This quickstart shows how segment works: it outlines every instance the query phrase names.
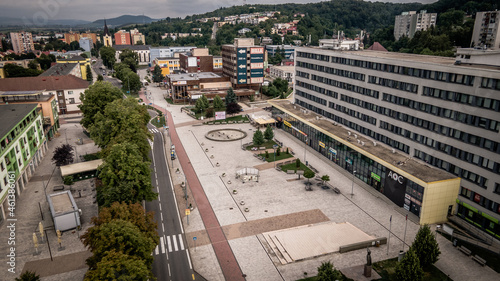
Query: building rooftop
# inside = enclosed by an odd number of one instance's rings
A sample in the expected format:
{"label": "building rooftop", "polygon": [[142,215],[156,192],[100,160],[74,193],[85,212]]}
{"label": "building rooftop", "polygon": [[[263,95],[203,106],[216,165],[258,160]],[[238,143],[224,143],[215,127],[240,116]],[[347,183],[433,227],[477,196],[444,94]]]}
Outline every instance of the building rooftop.
{"label": "building rooftop", "polygon": [[38,76],[57,76],[66,75],[70,74],[73,69],[78,66],[78,63],[66,63],[58,64],[56,63],[44,72]]}
{"label": "building rooftop", "polygon": [[74,89],[84,89],[89,86],[89,82],[87,81],[72,75],[65,75],[63,76],[48,76],[26,77],[20,77],[8,78],[0,79],[0,91],[36,91],[34,90],[43,91],[59,90]]}
{"label": "building rooftop", "polygon": [[136,50],[150,50],[150,45],[114,45],[113,48],[117,51],[121,51],[125,49]]}
{"label": "building rooftop", "polygon": [[374,141],[355,131],[344,127],[309,110],[305,110],[299,106],[294,105],[287,100],[277,100],[275,101],[267,101],[272,105],[288,113],[298,119],[325,133],[341,143],[360,153],[365,155],[377,161],[389,168],[397,168],[404,171],[413,176],[427,183],[443,180],[454,179],[458,177],[440,169],[432,167],[424,162],[420,161],[387,146],[380,142],[376,141],[374,146]]}
{"label": "building rooftop", "polygon": [[24,118],[34,109],[37,108],[37,104],[10,104],[8,105],[0,105],[0,138],[2,138],[9,132]]}
{"label": "building rooftop", "polygon": [[[57,59],[57,61],[85,61],[88,59],[81,56],[72,56],[74,57],[66,58]],[[69,53],[68,51],[67,53]]]}
{"label": "building rooftop", "polygon": [[287,72],[293,72],[295,67],[294,66],[290,66],[284,65],[282,66],[272,66],[270,67],[274,68]]}
{"label": "building rooftop", "polygon": [[212,78],[219,78],[224,77],[220,75],[212,72],[200,72],[198,73],[189,73],[173,74],[167,75],[171,81],[186,81],[203,79]]}

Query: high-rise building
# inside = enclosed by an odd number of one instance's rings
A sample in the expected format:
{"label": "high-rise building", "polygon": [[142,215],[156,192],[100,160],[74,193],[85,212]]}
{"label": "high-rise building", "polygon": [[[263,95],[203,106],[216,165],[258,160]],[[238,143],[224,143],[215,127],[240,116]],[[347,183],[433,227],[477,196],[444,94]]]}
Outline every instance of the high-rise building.
{"label": "high-rise building", "polygon": [[394,36],[397,41],[400,37],[405,36],[411,39],[417,31],[421,31],[426,30],[432,26],[435,26],[437,18],[437,13],[427,13],[424,9],[417,14],[416,11],[404,12],[402,14],[395,17],[394,32]]}
{"label": "high-rise building", "polygon": [[474,27],[473,33],[471,41],[471,45],[493,49],[500,49],[500,11],[490,11],[488,12],[477,12]]}
{"label": "high-rise building", "polygon": [[213,56],[209,54],[208,48],[195,48],[190,51],[184,54],[179,54],[180,66],[181,70],[187,73],[206,72],[213,72],[214,68],[213,61]]}
{"label": "high-rise building", "polygon": [[130,30],[131,40],[133,45],[136,45],[139,41],[143,43],[141,44],[144,45],[146,44],[145,40],[145,36],[141,33],[139,32],[137,28]]}
{"label": "high-rise building", "polygon": [[[500,239],[500,144],[499,139],[500,123],[500,55],[496,52],[478,51],[477,60],[470,59],[467,64],[459,62],[452,58],[374,51],[339,51],[301,47],[296,49],[294,105],[286,106],[277,105],[275,117],[283,119],[282,127],[349,172],[356,171],[355,176],[386,196],[399,206],[419,216],[421,223],[434,223],[446,221],[448,214],[454,214],[495,237]],[[472,62],[486,60],[495,65],[476,65]],[[474,56],[472,52],[463,55]]]}
{"label": "high-rise building", "polygon": [[103,45],[106,47],[111,47],[113,46],[112,37],[109,32],[106,22],[106,20],[104,20],[104,24],[103,39]]}
{"label": "high-rise building", "polygon": [[115,45],[131,45],[131,42],[130,33],[124,30],[120,30],[114,34],[115,41]]}
{"label": "high-rise building", "polygon": [[177,47],[150,47],[150,60],[151,62],[155,61],[155,59],[159,57],[163,58],[174,57],[176,53],[183,53],[188,52],[194,48],[196,48],[196,46],[179,46]]}
{"label": "high-rise building", "polygon": [[69,33],[64,33],[64,40],[67,44],[71,44],[69,43],[76,41],[78,42],[80,39],[80,35],[81,34],[70,31]]}
{"label": "high-rise building", "polygon": [[82,47],[86,52],[90,52],[90,51],[93,47],[93,42],[91,38],[86,37],[82,37],[79,40],[79,44],[81,49]]}
{"label": "high-rise building", "polygon": [[34,51],[34,46],[32,34],[29,32],[26,32],[22,31],[17,33],[12,32],[10,33],[13,50],[16,53],[25,53],[29,52]]}
{"label": "high-rise building", "polygon": [[264,47],[260,46],[254,46],[254,38],[234,38],[234,44],[222,45],[223,71],[223,75],[230,77],[233,88],[251,88],[255,90],[258,90],[263,82],[264,54]]}
{"label": "high-rise building", "polygon": [[[93,44],[95,44],[97,41],[98,39],[100,42],[99,38],[98,38],[96,33],[92,33],[88,31],[84,33],[82,33],[81,32],[80,37],[86,37],[92,39]],[[93,49],[93,46],[92,47]]]}

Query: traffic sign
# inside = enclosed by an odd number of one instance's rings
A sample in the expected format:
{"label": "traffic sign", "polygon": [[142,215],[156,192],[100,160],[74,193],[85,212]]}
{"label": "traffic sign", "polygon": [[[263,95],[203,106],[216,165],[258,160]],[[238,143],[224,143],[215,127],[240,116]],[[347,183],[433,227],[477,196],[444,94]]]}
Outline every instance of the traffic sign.
{"label": "traffic sign", "polygon": [[185,209],[185,212],[186,216],[190,215],[190,209]]}
{"label": "traffic sign", "polygon": [[196,241],[197,239],[196,235],[195,237],[194,235],[193,240]]}

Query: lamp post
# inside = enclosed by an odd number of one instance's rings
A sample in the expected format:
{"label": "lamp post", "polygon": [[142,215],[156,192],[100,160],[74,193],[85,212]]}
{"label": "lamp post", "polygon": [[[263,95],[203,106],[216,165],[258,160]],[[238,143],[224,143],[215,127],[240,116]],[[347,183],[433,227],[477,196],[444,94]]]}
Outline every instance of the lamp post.
{"label": "lamp post", "polygon": [[306,148],[307,142],[308,140],[306,136],[304,144],[304,163],[307,167],[306,154]]}
{"label": "lamp post", "polygon": [[353,170],[352,186],[351,193],[351,199],[353,196],[353,192],[354,178],[356,171],[357,170]]}

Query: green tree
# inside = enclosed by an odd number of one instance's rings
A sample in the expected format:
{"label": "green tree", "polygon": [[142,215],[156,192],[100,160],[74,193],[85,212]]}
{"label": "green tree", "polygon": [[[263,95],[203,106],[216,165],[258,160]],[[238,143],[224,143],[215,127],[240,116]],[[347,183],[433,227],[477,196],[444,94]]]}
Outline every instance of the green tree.
{"label": "green tree", "polygon": [[200,99],[202,103],[203,109],[204,110],[208,108],[209,106],[209,102],[206,96],[204,95],[202,95]]}
{"label": "green tree", "polygon": [[213,102],[213,106],[215,110],[224,108],[224,103],[218,94],[214,98]]}
{"label": "green tree", "polygon": [[274,133],[270,125],[267,125],[266,130],[264,132],[264,138],[268,141],[272,140],[274,137]]}
{"label": "green tree", "polygon": [[329,262],[323,262],[318,268],[318,274],[316,278],[316,280],[321,281],[328,281],[343,280],[343,277],[339,270],[334,269],[333,265],[332,263],[328,261]]}
{"label": "green tree", "polygon": [[61,146],[57,147],[54,151],[53,157],[52,160],[56,166],[62,166],[67,165],[73,162],[73,158],[74,156],[73,152],[73,148],[71,145],[67,144],[62,144]]}
{"label": "green tree", "polygon": [[147,128],[147,124],[150,118],[145,106],[139,105],[136,99],[131,98],[124,99],[118,99],[108,104],[102,113],[100,112],[96,114],[94,124],[88,130],[92,139],[94,140],[95,144],[104,149],[104,156],[107,156],[107,148],[111,147],[114,143],[131,142],[137,146],[144,161],[149,160],[148,156],[150,148],[147,139],[152,137]]}
{"label": "green tree", "polygon": [[4,69],[6,77],[31,77],[40,75],[43,71],[28,68],[24,68],[15,64],[9,63],[4,65]]}
{"label": "green tree", "polygon": [[145,262],[145,263],[150,269],[153,260],[152,253],[157,244],[154,240],[143,235],[138,227],[131,222],[123,220],[117,219],[102,225],[90,227],[85,234],[81,238],[84,245],[94,254],[86,260],[90,270],[96,269],[98,264],[106,255],[110,251],[122,252],[124,254],[137,257]]}
{"label": "green tree", "polygon": [[277,89],[275,85],[272,85],[268,87],[267,92],[267,96],[271,97],[275,98],[273,97],[278,97],[280,94],[279,90]]}
{"label": "green tree", "polygon": [[195,111],[198,113],[202,113],[204,109],[204,105],[202,100],[200,99],[202,98],[198,98],[195,103]]}
{"label": "green tree", "polygon": [[279,146],[276,150],[276,156],[280,156],[281,152],[281,148],[280,150]]}
{"label": "green tree", "polygon": [[326,182],[330,181],[330,177],[327,175],[323,175],[321,178],[321,179],[323,183],[323,186]]}
{"label": "green tree", "polygon": [[109,154],[105,159],[104,163],[98,168],[99,173],[99,177],[102,181],[103,186],[99,188],[99,195],[98,199],[101,206],[109,206],[115,202],[137,203],[143,200],[150,201],[155,199],[157,195],[152,190],[150,170],[150,162],[144,160],[136,144],[126,142],[115,144],[110,148]]}
{"label": "green tree", "polygon": [[241,111],[241,107],[238,103],[234,102],[230,103],[226,106],[226,113],[228,114],[232,114],[239,113]]}
{"label": "green tree", "polygon": [[418,281],[423,280],[423,275],[424,273],[419,260],[414,250],[410,248],[409,252],[406,252],[402,260],[396,266],[395,271],[397,280],[402,281]]}
{"label": "green tree", "polygon": [[138,54],[133,51],[129,49],[125,49],[120,53],[119,58],[122,63],[127,64],[134,73],[137,71],[138,61]]}
{"label": "green tree", "polygon": [[102,75],[100,74],[98,74],[97,81],[101,81],[102,82],[104,80]]}
{"label": "green tree", "polygon": [[269,158],[269,154],[267,150],[265,152],[265,158]]}
{"label": "green tree", "polygon": [[162,73],[161,69],[159,65],[155,65],[154,69],[152,73],[153,82],[158,83],[162,82],[164,78],[164,74],[163,76]]}
{"label": "green tree", "polygon": [[425,225],[420,227],[420,228],[411,247],[413,251],[414,251],[420,262],[420,264],[423,268],[427,268],[438,260],[440,253],[439,246],[436,240],[435,236],[431,231],[429,225]]}
{"label": "green tree", "polygon": [[210,107],[206,109],[205,116],[206,118],[210,118],[214,117],[214,114],[215,112],[213,107]]}
{"label": "green tree", "polygon": [[282,93],[287,91],[288,89],[288,81],[280,78],[276,78],[273,82],[273,86],[275,86],[278,92],[278,96],[279,95]]}
{"label": "green tree", "polygon": [[116,78],[123,81],[125,78],[124,79],[124,75],[127,71],[131,71],[130,67],[127,64],[123,63],[115,63],[113,67],[114,70],[116,74]]}
{"label": "green tree", "polygon": [[35,60],[33,60],[28,63],[28,68],[33,70],[37,70],[39,66],[39,63]]}
{"label": "green tree", "polygon": [[137,74],[130,70],[126,70],[123,72],[122,89],[122,90],[128,93],[132,93],[135,94],[142,88],[142,84],[140,80],[140,78]]}
{"label": "green tree", "polygon": [[306,171],[304,173],[304,177],[308,179],[308,181],[309,183],[309,179],[313,178],[315,175],[315,174],[312,170],[308,169],[306,169]]}
{"label": "green tree", "polygon": [[99,51],[101,57],[103,61],[103,64],[109,68],[110,68],[115,64],[116,60],[116,52],[114,48],[110,47],[101,47]]}
{"label": "green tree", "polygon": [[298,158],[296,158],[296,168],[299,168],[301,163],[300,159]]}
{"label": "green tree", "polygon": [[133,280],[155,280],[152,272],[145,262],[145,261],[135,256],[131,256],[115,250],[110,250],[104,254],[101,260],[97,262],[95,269],[91,269],[86,272],[84,279],[84,281],[98,281]]}
{"label": "green tree", "polygon": [[83,113],[83,117],[80,123],[87,129],[95,123],[95,115],[100,112],[103,112],[107,104],[111,103],[115,100],[122,98],[122,93],[119,89],[108,82],[96,82],[87,89],[84,93],[80,95],[80,99],[83,103],[78,106]]}
{"label": "green tree", "polygon": [[92,72],[89,64],[88,66],[87,64],[86,69],[87,77],[87,81],[88,81],[92,82],[93,81],[93,77]]}
{"label": "green tree", "polygon": [[235,103],[237,102],[237,98],[235,93],[234,92],[233,88],[229,88],[228,92],[227,90],[227,96],[226,94],[225,101],[226,107],[231,103]]}
{"label": "green tree", "polygon": [[39,275],[35,274],[37,273],[33,271],[34,272],[27,270],[29,271],[24,271],[20,276],[19,278],[15,278],[15,281],[37,281],[41,280]]}
{"label": "green tree", "polygon": [[264,143],[264,137],[262,131],[259,129],[254,133],[253,138],[253,144],[257,146],[258,146]]}

